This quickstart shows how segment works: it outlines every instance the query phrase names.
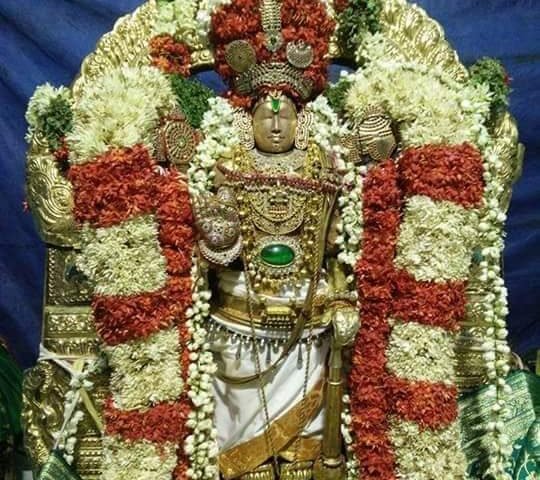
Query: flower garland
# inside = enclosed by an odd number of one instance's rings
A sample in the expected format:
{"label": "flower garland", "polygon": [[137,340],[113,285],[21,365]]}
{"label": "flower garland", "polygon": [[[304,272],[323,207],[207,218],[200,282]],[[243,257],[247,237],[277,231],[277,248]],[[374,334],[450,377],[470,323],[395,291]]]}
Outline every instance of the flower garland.
{"label": "flower garland", "polygon": [[155,129],[162,115],[170,114],[177,107],[176,98],[168,78],[152,67],[123,67],[111,71],[84,90],[74,106],[74,128],[67,138],[71,167],[67,175],[73,184],[75,217],[82,227],[82,249],[77,261],[79,267],[96,285],[92,306],[97,330],[103,342],[111,370],[111,395],[104,407],[105,426],[103,475],[110,479],[183,478],[191,465],[184,444],[193,429],[188,425],[190,416],[199,415],[204,406],[193,404],[200,381],[188,381],[196,362],[195,355],[197,340],[193,339],[186,311],[192,303],[192,269],[193,223],[187,186],[175,171],[159,168],[152,156],[152,142]]}
{"label": "flower garland", "polygon": [[347,55],[354,56],[357,47],[362,41],[365,34],[378,32],[380,28],[379,19],[383,4],[380,0],[350,0],[346,1],[338,0],[342,5],[338,5],[339,11],[337,36]]}
{"label": "flower garland", "polygon": [[[484,283],[485,297],[483,308],[486,320],[491,322],[484,347],[491,392],[496,399],[490,425],[493,441],[490,445],[490,466],[485,474],[506,479],[505,469],[511,449],[501,421],[507,389],[504,378],[508,372],[505,317],[507,313],[506,292],[500,274],[499,260],[503,245],[502,235],[505,216],[498,203],[503,187],[496,180],[497,172],[502,166],[494,151],[486,126],[492,101],[491,89],[484,82],[471,82],[465,85],[451,80],[441,71],[398,59],[385,61],[386,52],[382,35],[368,35],[357,54],[368,61],[364,69],[341,80],[347,93],[345,109],[353,121],[372,98],[378,98],[399,126],[404,147],[423,147],[424,157],[411,148],[399,158],[401,184],[409,196],[405,204],[405,220],[397,234],[395,266],[414,274],[417,279],[397,276],[391,284],[395,288],[405,280],[413,289],[394,305],[395,318],[389,318],[385,364],[389,372],[403,380],[388,382],[393,393],[407,391],[406,378],[418,384],[398,408],[394,401],[387,412],[397,412],[401,416],[417,402],[418,411],[426,408],[418,388],[423,384],[422,375],[434,385],[442,379],[452,379],[454,374],[445,368],[458,319],[463,318],[465,312],[463,279],[467,276],[471,247],[475,244],[483,244],[480,280]],[[358,456],[364,476],[369,471],[373,478],[393,478],[391,473],[397,465],[399,476],[410,478],[462,478],[466,463],[461,456],[450,457],[444,453],[457,450],[459,433],[453,420],[458,413],[449,409],[455,402],[456,392],[430,392],[452,401],[440,413],[446,413],[435,436],[416,427],[421,418],[399,420],[390,414],[386,427],[387,437],[368,435],[370,446],[392,444],[394,456],[389,456],[384,448],[379,449],[382,465],[373,459],[366,468],[362,455]],[[456,183],[441,182],[448,174],[440,175],[440,168],[474,156],[474,177],[456,176]],[[423,369],[420,364],[427,356],[427,345],[440,335],[446,339],[446,347],[436,352],[435,365]],[[443,298],[452,302],[454,313],[448,310],[448,324],[441,323],[427,329],[421,323],[440,317]],[[351,388],[351,415],[348,422],[354,432],[360,424],[365,437],[366,421],[356,416],[355,391]],[[437,282],[459,281],[443,288],[427,311],[421,302],[433,298],[433,279]],[[440,451],[439,462],[424,462],[421,468],[415,460],[435,450]],[[403,323],[407,312],[419,312],[420,325]],[[440,144],[463,145],[453,157]],[[370,276],[371,293],[382,295],[385,289],[379,291]],[[362,438],[351,443],[362,454]],[[414,287],[418,280],[428,281],[421,286],[423,294]],[[366,227],[363,243],[369,240],[368,221],[364,220]],[[475,177],[475,185],[461,184]],[[410,352],[422,352],[422,356],[409,357]],[[429,257],[422,256],[432,244]],[[430,173],[431,161],[438,166]],[[359,466],[352,462],[352,472]],[[438,421],[434,410],[431,419]],[[356,377],[351,373],[353,388]],[[447,294],[458,295],[452,300]],[[473,146],[481,150],[482,158]],[[453,267],[448,269],[449,258]],[[367,391],[359,390],[365,397]],[[423,223],[427,228],[422,234]]]}
{"label": "flower garland", "polygon": [[376,98],[398,125],[402,141],[405,146],[420,146],[430,144],[448,144],[453,145],[469,142],[479,145],[488,142],[489,136],[478,137],[490,107],[490,96],[488,87],[484,85],[468,85],[458,84],[436,69],[412,63],[401,63],[390,61],[376,60],[352,76],[352,82],[346,103],[349,113],[354,117],[361,115],[364,108]]}
{"label": "flower garland", "polygon": [[78,428],[85,415],[82,410],[78,410],[78,407],[82,401],[81,392],[83,390],[87,392],[91,391],[95,384],[89,379],[105,369],[106,363],[103,357],[99,356],[84,364],[81,372],[71,372],[71,377],[69,385],[69,389],[65,395],[64,402],[64,421],[61,430],[53,434],[56,446],[62,453],[64,458],[68,464],[72,464],[74,459]]}
{"label": "flower garland", "polygon": [[73,165],[87,163],[97,156],[104,154],[112,147],[129,147],[139,144],[144,145],[151,154],[154,129],[161,115],[172,112],[176,105],[175,97],[167,78],[157,70],[151,67],[124,67],[111,70],[86,87],[81,96],[73,106],[74,124],[73,131],[67,135],[70,153],[70,161]]}
{"label": "flower garland", "polygon": [[[314,113],[314,120],[310,128],[310,135],[316,143],[333,156],[334,165],[340,173],[345,187],[338,198],[338,204],[340,215],[337,230],[339,234],[334,242],[339,246],[338,261],[353,268],[360,253],[360,240],[362,236],[362,215],[357,213],[362,211],[362,190],[363,178],[367,172],[367,168],[361,165],[357,165],[347,160],[348,149],[342,145],[342,139],[351,134],[349,125],[341,121],[326,96],[319,96],[317,99],[307,104],[305,109]],[[354,276],[347,277],[350,284],[354,281]]]}
{"label": "flower garland", "polygon": [[234,109],[227,100],[218,97],[209,99],[209,110],[205,113],[200,127],[206,134],[202,142],[197,145],[196,152],[188,170],[189,186],[193,196],[203,194],[211,189],[215,174],[214,167],[218,159],[230,157],[234,147],[241,143],[238,130],[234,126]]}

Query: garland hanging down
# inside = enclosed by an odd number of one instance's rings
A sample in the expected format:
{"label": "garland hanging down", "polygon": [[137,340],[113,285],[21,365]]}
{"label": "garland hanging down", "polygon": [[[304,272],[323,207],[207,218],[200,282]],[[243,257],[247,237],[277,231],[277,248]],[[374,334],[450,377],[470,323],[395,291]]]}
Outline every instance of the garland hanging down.
{"label": "garland hanging down", "polygon": [[[484,315],[493,327],[484,348],[494,402],[488,472],[497,480],[504,479],[510,444],[501,427],[507,369],[506,294],[499,265],[505,216],[498,201],[504,188],[496,178],[501,165],[486,125],[491,114],[505,105],[501,71],[485,61],[474,69],[469,83],[451,81],[443,72],[392,56],[377,25],[379,1],[334,5],[345,21],[341,28],[354,33],[355,55],[366,63],[361,71],[344,77],[335,90],[305,106],[316,116],[310,132],[314,141],[331,154],[348,187],[339,200],[341,218],[338,228],[339,261],[352,267],[359,296],[361,327],[353,351],[343,432],[350,456],[347,463],[347,479],[380,480],[403,478],[418,480],[466,478],[466,461],[460,450],[453,346],[466,310],[465,287],[474,247],[481,246],[480,270],[485,292]],[[218,473],[216,433],[213,421],[212,377],[216,370],[205,335],[211,295],[193,250],[194,230],[190,199],[212,189],[215,162],[239,144],[240,134],[234,126],[235,107],[225,98],[213,98],[207,89],[182,78],[190,74],[193,49],[207,42],[211,25],[216,35],[226,35],[216,18],[251,2],[207,1],[159,1],[148,66],[114,68],[85,88],[76,102],[66,88],[40,87],[28,108],[29,136],[41,135],[55,159],[71,163],[67,174],[74,191],[74,214],[83,234],[78,266],[96,285],[92,306],[94,321],[111,369],[111,395],[105,403],[104,478],[115,480],[215,479]],[[387,160],[370,168],[351,164],[338,140],[349,133],[350,125],[339,120],[338,113],[354,124],[374,99],[381,103],[399,126],[403,150],[397,160]],[[205,132],[188,169],[188,179],[156,162],[154,147],[155,132],[161,118],[182,110],[191,126]],[[362,19],[371,32],[358,30],[350,21],[352,11],[365,3],[369,8]],[[315,63],[309,73],[316,84],[322,82],[322,64]],[[312,22],[316,16],[301,1],[299,12]],[[328,47],[312,38],[319,53]],[[312,25],[307,22],[304,33],[310,38]],[[252,28],[248,21],[237,28]]]}

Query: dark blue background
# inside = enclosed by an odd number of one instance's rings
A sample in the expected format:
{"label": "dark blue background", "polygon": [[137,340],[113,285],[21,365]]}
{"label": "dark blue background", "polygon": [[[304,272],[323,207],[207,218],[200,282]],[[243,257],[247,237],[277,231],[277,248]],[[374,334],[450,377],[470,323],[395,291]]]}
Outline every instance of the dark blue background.
{"label": "dark blue background", "polygon": [[[92,51],[99,36],[110,30],[116,18],[137,7],[141,0],[0,0],[0,336],[5,338],[21,364],[26,367],[35,362],[40,334],[44,248],[34,228],[31,216],[23,212],[25,148],[24,137],[26,126],[24,115],[27,103],[36,86],[47,81],[55,85],[70,84],[85,56]],[[512,347],[521,354],[540,346],[540,313],[537,308],[540,296],[540,155],[539,129],[540,125],[540,4],[539,0],[423,0],[418,3],[443,25],[450,41],[457,49],[464,63],[469,64],[482,56],[500,57],[513,79],[512,111],[519,121],[522,140],[528,148],[523,177],[517,184],[509,216],[505,268],[506,280],[509,288],[511,313],[509,320]]]}

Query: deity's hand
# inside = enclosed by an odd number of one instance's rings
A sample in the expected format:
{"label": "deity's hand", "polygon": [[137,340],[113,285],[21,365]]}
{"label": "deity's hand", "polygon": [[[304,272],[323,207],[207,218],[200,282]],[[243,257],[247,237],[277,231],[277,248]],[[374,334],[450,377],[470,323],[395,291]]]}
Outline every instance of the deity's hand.
{"label": "deity's hand", "polygon": [[228,265],[240,255],[241,249],[240,224],[233,195],[229,188],[221,186],[216,195],[206,195],[197,198],[194,203],[195,224],[200,235],[199,246],[201,253],[208,261],[220,265]]}

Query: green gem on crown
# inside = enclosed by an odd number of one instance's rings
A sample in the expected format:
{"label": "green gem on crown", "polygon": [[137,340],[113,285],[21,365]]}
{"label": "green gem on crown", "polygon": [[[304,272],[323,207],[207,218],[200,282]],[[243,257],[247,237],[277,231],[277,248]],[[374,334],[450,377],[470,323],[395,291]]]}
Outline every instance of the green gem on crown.
{"label": "green gem on crown", "polygon": [[281,244],[270,244],[263,248],[260,253],[260,257],[262,261],[266,264],[271,266],[282,267],[290,265],[294,261],[295,255],[294,250],[287,245]]}

